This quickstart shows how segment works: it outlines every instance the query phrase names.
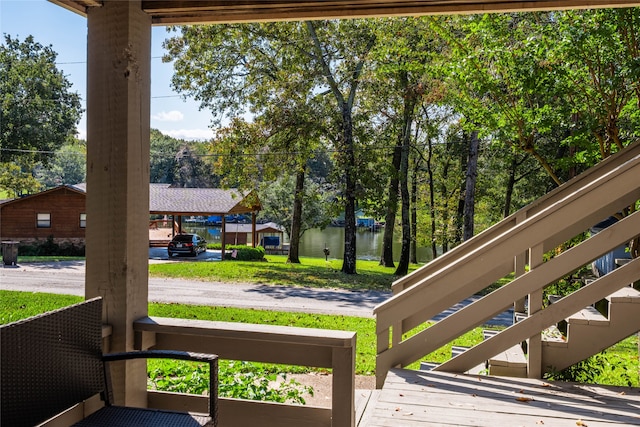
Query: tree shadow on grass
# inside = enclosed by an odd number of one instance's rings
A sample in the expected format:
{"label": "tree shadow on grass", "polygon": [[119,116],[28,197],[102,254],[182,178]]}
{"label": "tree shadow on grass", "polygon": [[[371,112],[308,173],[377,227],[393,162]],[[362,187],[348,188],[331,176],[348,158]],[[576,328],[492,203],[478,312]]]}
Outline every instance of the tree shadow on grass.
{"label": "tree shadow on grass", "polygon": [[352,290],[363,290],[390,291],[392,282],[397,278],[395,276],[383,273],[368,272],[354,275],[345,274],[338,270],[330,269],[322,267],[317,267],[307,266],[303,269],[286,269],[274,266],[264,265],[261,269],[253,274],[255,282],[281,285],[320,288],[334,288]]}

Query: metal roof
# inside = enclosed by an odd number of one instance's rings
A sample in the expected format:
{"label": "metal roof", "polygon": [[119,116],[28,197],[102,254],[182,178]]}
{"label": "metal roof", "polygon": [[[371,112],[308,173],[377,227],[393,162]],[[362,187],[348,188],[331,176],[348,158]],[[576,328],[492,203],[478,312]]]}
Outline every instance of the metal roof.
{"label": "metal roof", "polygon": [[[608,7],[627,7],[640,6],[640,0],[533,0],[527,1],[505,0],[241,0],[237,1],[221,0],[141,0],[141,8],[152,17],[152,23],[156,25],[207,23],[220,23],[347,18],[395,16],[413,16],[443,14],[500,12],[569,9]],[[89,9],[102,6],[103,0],[48,0],[85,16]]]}

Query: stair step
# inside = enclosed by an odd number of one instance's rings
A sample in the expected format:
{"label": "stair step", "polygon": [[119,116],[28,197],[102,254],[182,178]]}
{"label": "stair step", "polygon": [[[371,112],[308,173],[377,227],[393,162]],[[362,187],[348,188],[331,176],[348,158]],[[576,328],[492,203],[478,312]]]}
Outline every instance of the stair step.
{"label": "stair step", "polygon": [[609,325],[609,320],[605,317],[597,310],[593,307],[589,306],[572,315],[567,318],[567,322],[570,324],[577,324],[600,325]]}
{"label": "stair step", "polygon": [[527,360],[520,345],[516,345],[488,360],[488,375],[503,376],[527,378]]}
{"label": "stair step", "polygon": [[630,286],[627,286],[613,293],[606,298],[611,302],[629,303],[640,304],[640,291],[637,290]]}
{"label": "stair step", "polygon": [[490,330],[487,329],[483,330],[483,339],[486,340],[498,334],[501,331],[495,330]]}
{"label": "stair step", "polygon": [[514,315],[515,321],[516,323],[527,319],[528,317],[527,313],[519,312],[515,312]]}
{"label": "stair step", "polygon": [[430,362],[423,361],[421,362],[420,363],[420,371],[430,371],[434,369],[438,366],[440,365],[440,363]]}
{"label": "stair step", "polygon": [[461,346],[452,346],[451,351],[452,357],[455,357],[460,354],[463,353],[469,349],[469,347]]}
{"label": "stair step", "polygon": [[525,356],[521,346],[518,344],[489,359],[489,366],[516,367],[527,367],[527,360]]}
{"label": "stair step", "polygon": [[542,337],[543,341],[550,342],[566,342],[566,338],[563,333],[559,330],[557,326],[553,325],[543,331],[542,332]]}

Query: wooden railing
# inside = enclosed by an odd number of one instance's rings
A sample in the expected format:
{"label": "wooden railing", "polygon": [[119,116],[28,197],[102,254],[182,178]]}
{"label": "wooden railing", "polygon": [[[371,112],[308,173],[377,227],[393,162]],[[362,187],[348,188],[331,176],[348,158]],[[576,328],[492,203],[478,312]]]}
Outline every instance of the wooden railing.
{"label": "wooden railing", "polygon": [[[381,387],[388,370],[395,366],[405,366],[416,361],[467,331],[528,296],[530,318],[517,329],[518,333],[500,334],[462,357],[443,365],[439,369],[457,371],[471,360],[480,362],[487,352],[493,355],[529,337],[529,376],[541,375],[540,331],[557,320],[557,316],[573,313],[556,313],[542,309],[542,288],[568,274],[638,234],[637,214],[627,218],[605,235],[592,237],[576,248],[543,264],[543,254],[640,199],[640,144],[635,144],[591,170],[462,245],[394,284],[394,296],[374,309],[377,319],[378,348],[377,365],[377,386]],[[434,316],[482,290],[510,273],[515,273],[516,280],[441,322],[408,338],[414,328],[422,325]],[[563,303],[564,309],[577,311],[585,306],[579,295]],[[587,295],[593,298],[611,287],[605,280],[597,283]],[[620,288],[629,282],[625,277],[614,285]],[[624,271],[639,276],[637,268]],[[524,274],[526,261],[530,271]]]}
{"label": "wooden railing", "polygon": [[[326,368],[332,369],[332,408],[325,408],[221,398],[219,402],[219,426],[246,426],[250,425],[271,426],[355,426],[355,357],[356,333],[350,332],[302,328],[152,317],[145,317],[133,323],[136,334],[136,349],[170,349],[218,354],[221,359],[274,363]],[[178,394],[148,391],[148,406],[159,409],[201,411],[205,409],[206,399],[199,397],[182,397]]]}

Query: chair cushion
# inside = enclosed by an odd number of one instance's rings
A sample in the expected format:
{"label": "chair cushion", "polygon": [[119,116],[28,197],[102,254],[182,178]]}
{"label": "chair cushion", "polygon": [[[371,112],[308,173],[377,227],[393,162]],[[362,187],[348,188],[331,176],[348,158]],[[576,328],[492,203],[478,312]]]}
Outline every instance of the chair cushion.
{"label": "chair cushion", "polygon": [[201,416],[187,413],[126,407],[111,406],[104,408],[75,424],[73,427],[151,427],[161,426],[165,427],[169,426],[174,427],[199,427],[213,425],[212,419],[207,416]]}

